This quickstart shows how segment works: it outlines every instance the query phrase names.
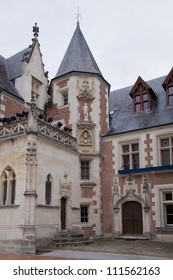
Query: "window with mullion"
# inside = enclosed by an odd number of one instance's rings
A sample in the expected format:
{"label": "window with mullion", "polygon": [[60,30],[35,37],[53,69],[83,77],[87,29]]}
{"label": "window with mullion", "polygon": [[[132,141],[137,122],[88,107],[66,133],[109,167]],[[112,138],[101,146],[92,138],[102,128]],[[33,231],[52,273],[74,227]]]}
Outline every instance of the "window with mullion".
{"label": "window with mullion", "polygon": [[88,223],[89,221],[89,205],[81,205],[80,209],[81,215],[81,223]]}
{"label": "window with mullion", "polygon": [[135,113],[139,113],[144,111],[148,111],[150,109],[149,98],[149,94],[146,92],[140,92],[142,93],[137,93],[134,97],[134,111]]}
{"label": "window with mullion", "polygon": [[163,201],[165,212],[165,225],[168,226],[173,226],[173,191],[167,191],[163,192]]}
{"label": "window with mullion", "polygon": [[90,180],[90,161],[88,160],[82,160],[81,163],[81,180]]}
{"label": "window with mullion", "polygon": [[130,143],[122,145],[122,155],[121,153],[122,159],[122,166],[124,170],[133,169],[138,169],[139,167],[139,143]]}
{"label": "window with mullion", "polygon": [[173,137],[169,136],[168,137],[160,139],[160,148],[161,164],[162,166],[167,165],[173,164]]}
{"label": "window with mullion", "polygon": [[167,96],[167,105],[169,106],[173,106],[173,86],[169,86],[171,87],[168,87]]}

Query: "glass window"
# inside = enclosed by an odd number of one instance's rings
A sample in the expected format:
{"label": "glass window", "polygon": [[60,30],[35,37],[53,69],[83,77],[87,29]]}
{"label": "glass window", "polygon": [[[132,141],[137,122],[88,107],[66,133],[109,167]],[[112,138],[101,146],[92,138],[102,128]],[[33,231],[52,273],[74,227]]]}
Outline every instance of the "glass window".
{"label": "glass window", "polygon": [[89,205],[81,205],[80,209],[81,219],[81,223],[83,223],[84,224],[89,222]]}
{"label": "glass window", "polygon": [[143,111],[148,111],[150,108],[149,104],[150,104],[149,94],[145,92],[144,93],[142,92],[138,93],[134,96],[134,111],[135,113],[139,113]]}
{"label": "glass window", "polygon": [[88,160],[83,160],[85,161],[81,161],[81,180],[89,180],[90,178],[90,161]]}
{"label": "glass window", "polygon": [[132,169],[136,169],[139,168],[140,165],[139,160],[139,143],[130,143],[122,145],[122,155],[121,153],[122,161],[122,166],[124,170]]}
{"label": "glass window", "polygon": [[169,192],[164,192],[163,195],[163,203],[165,211],[165,225],[169,226],[173,226],[173,191],[167,191]]}
{"label": "glass window", "polygon": [[45,199],[46,205],[50,205],[51,203],[51,197],[52,185],[50,173],[47,177],[46,184],[45,195]]}
{"label": "glass window", "polygon": [[1,201],[1,205],[14,205],[15,203],[15,193],[16,183],[15,174],[13,170],[9,167],[7,167],[3,172],[1,176],[1,188],[0,193]]}
{"label": "glass window", "polygon": [[173,86],[169,86],[171,87],[168,87],[167,94],[167,105],[168,105],[172,106],[173,104]]}
{"label": "glass window", "polygon": [[64,91],[63,93],[62,91],[62,104],[63,106],[68,105],[68,91]]}
{"label": "glass window", "polygon": [[169,136],[168,137],[160,139],[160,150],[161,164],[162,166],[167,165],[173,164],[173,137]]}

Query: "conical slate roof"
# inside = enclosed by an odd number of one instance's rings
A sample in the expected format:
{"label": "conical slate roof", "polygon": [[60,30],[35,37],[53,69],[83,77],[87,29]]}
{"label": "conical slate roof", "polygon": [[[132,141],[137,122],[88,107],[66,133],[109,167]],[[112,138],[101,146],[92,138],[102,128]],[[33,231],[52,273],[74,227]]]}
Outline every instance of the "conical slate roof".
{"label": "conical slate roof", "polygon": [[79,22],[77,22],[77,26],[69,45],[66,52],[61,64],[55,77],[56,78],[71,72],[76,72],[89,73],[98,74],[102,77],[102,74],[94,58],[80,29]]}

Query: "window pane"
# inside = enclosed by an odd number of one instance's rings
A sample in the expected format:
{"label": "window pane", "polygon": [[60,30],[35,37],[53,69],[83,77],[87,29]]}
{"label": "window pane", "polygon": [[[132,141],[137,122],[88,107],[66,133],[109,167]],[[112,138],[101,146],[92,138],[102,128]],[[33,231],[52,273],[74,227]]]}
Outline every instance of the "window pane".
{"label": "window pane", "polygon": [[169,105],[173,105],[173,95],[170,95],[168,99]]}
{"label": "window pane", "polygon": [[143,101],[149,100],[148,99],[148,94],[147,93],[142,95]]}
{"label": "window pane", "polygon": [[149,105],[148,100],[147,102],[143,102],[143,111],[145,111],[149,109]]}
{"label": "window pane", "polygon": [[136,169],[139,168],[139,154],[133,154],[132,157],[132,168]]}
{"label": "window pane", "polygon": [[7,195],[7,181],[4,181],[3,194],[3,205],[6,205]]}
{"label": "window pane", "polygon": [[47,180],[49,181],[46,181],[46,191],[45,196],[46,204],[49,205],[51,204],[51,181]]}
{"label": "window pane", "polygon": [[169,87],[169,94],[173,94],[173,87]]}
{"label": "window pane", "polygon": [[136,95],[135,98],[135,102],[140,102],[140,98],[141,100],[140,95]]}
{"label": "window pane", "polygon": [[161,139],[161,147],[169,146],[169,138],[165,138],[167,139]]}
{"label": "window pane", "polygon": [[15,180],[12,180],[11,185],[11,205],[13,205],[15,201]]}
{"label": "window pane", "polygon": [[165,193],[165,200],[173,200],[172,195],[172,193]]}
{"label": "window pane", "polygon": [[81,180],[89,180],[90,178],[90,161],[81,161]]}
{"label": "window pane", "polygon": [[138,104],[135,104],[135,112],[138,113],[140,112],[140,104],[136,103]]}
{"label": "window pane", "polygon": [[129,151],[129,145],[124,145],[123,147],[122,145],[123,153],[128,153]]}
{"label": "window pane", "polygon": [[163,150],[161,151],[162,161],[162,165],[169,165],[170,163],[170,153],[168,149],[167,150]]}
{"label": "window pane", "polygon": [[123,155],[123,164],[124,170],[126,170],[130,169],[130,156],[129,155],[125,155],[124,157]]}
{"label": "window pane", "polygon": [[66,95],[63,95],[63,105],[67,105],[68,103],[68,94],[64,94]]}
{"label": "window pane", "polygon": [[139,144],[137,142],[136,144],[132,144],[132,151],[139,151]]}
{"label": "window pane", "polygon": [[81,223],[88,223],[88,217],[89,219],[88,214],[88,210],[89,206],[81,206]]}
{"label": "window pane", "polygon": [[166,205],[166,216],[167,224],[173,224],[173,203],[172,205],[170,204],[171,205]]}

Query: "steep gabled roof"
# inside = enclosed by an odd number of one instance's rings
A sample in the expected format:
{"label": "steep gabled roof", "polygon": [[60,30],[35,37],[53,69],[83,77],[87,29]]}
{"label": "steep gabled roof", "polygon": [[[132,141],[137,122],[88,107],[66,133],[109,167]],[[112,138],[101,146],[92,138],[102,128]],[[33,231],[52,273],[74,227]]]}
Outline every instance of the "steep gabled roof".
{"label": "steep gabled roof", "polygon": [[22,76],[22,63],[23,61],[27,61],[28,63],[29,59],[30,55],[31,55],[32,49],[30,46],[29,48],[27,48],[14,55],[6,60],[7,62],[8,67],[9,75],[10,80],[16,79],[17,78],[21,76]]}
{"label": "steep gabled roof", "polygon": [[22,100],[24,99],[22,97],[16,89],[11,81],[10,81],[8,73],[8,68],[6,60],[4,57],[0,56],[0,88],[9,93]]}
{"label": "steep gabled roof", "polygon": [[94,58],[80,29],[79,22],[77,22],[77,26],[69,45],[66,52],[64,57],[55,77],[55,78],[67,74],[71,72],[77,72],[88,73],[99,74],[102,78],[102,74]]}

